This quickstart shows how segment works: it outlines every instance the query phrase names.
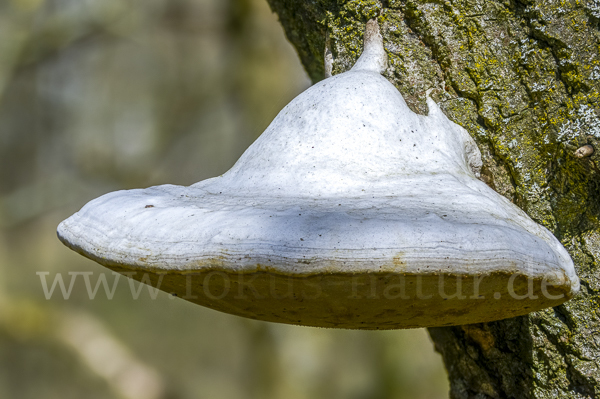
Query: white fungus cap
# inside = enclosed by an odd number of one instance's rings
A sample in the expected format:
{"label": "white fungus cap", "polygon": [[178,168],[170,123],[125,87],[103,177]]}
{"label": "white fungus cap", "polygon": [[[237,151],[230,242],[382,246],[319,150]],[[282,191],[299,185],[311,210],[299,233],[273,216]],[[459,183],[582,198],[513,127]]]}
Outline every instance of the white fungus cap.
{"label": "white fungus cap", "polygon": [[92,201],[58,226],[58,236],[67,246],[105,266],[142,280],[145,273],[155,286],[196,303],[225,312],[261,320],[324,327],[384,329],[466,324],[512,317],[562,303],[577,293],[580,284],[568,253],[548,230],[532,221],[525,213],[476,178],[482,163],[478,149],[466,130],[449,120],[428,95],[429,116],[412,113],[395,87],[379,74],[385,70],[386,56],[376,21],[368,21],[365,50],[353,69],[315,84],[288,104],[226,174],[186,187],[169,185],[110,193]]}

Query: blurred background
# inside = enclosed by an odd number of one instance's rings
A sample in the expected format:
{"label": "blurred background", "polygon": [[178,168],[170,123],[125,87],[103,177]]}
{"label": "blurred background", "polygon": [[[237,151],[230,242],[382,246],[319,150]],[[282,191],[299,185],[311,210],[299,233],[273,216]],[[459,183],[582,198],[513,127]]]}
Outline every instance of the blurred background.
{"label": "blurred background", "polygon": [[[187,185],[225,172],[287,102],[311,84],[265,0],[1,0],[0,5],[0,398],[120,398],[124,399],[245,398],[401,398],[424,399],[447,398],[448,387],[440,356],[436,354],[425,330],[374,332],[322,329],[270,324],[215,312],[120,278],[112,295],[100,286],[94,297],[85,285],[86,275],[93,289],[103,272],[111,289],[116,278],[111,272],[67,249],[56,239],[55,227],[88,201],[109,191],[169,183]],[[56,277],[63,278],[64,294]]]}

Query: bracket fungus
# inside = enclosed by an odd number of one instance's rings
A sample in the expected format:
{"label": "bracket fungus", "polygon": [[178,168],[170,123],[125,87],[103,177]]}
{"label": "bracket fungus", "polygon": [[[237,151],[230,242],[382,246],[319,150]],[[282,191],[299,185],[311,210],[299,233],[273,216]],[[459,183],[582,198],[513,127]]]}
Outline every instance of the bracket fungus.
{"label": "bracket fungus", "polygon": [[110,193],[92,201],[58,226],[58,236],[68,247],[109,268],[141,280],[145,274],[155,287],[206,307],[249,318],[290,324],[353,329],[390,329],[452,325],[491,321],[521,315],[565,302],[579,290],[579,281],[568,253],[548,230],[532,221],[524,212],[476,178],[482,163],[478,148],[465,129],[450,121],[427,93],[428,116],[412,113],[397,89],[380,74],[385,70],[387,58],[376,21],[367,23],[364,52],[351,70],[317,83],[289,103],[227,173],[186,187],[169,185]]}

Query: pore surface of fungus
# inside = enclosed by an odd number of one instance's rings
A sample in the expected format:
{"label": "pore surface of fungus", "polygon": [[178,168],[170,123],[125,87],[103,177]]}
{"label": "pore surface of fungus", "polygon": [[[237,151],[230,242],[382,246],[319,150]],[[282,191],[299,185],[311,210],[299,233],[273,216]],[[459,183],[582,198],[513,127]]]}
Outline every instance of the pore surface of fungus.
{"label": "pore surface of fungus", "polygon": [[59,238],[70,248],[110,268],[138,279],[149,277],[153,285],[198,304],[229,313],[267,321],[325,327],[387,329],[464,324],[501,319],[560,304],[578,292],[579,282],[568,254],[551,232],[532,221],[525,213],[476,178],[481,162],[479,151],[466,130],[450,121],[428,96],[429,116],[412,113],[397,89],[382,76],[387,60],[376,21],[369,21],[365,37],[365,50],[353,69],[315,84],[288,104],[226,174],[186,187],[169,185],[110,193],[90,202],[58,227]]}

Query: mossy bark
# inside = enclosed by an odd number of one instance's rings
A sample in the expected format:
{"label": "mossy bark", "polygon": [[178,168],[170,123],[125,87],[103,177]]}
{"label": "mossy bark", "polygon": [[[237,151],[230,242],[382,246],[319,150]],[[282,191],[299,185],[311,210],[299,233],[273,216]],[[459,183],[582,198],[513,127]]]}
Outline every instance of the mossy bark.
{"label": "mossy bark", "polygon": [[[324,78],[323,56],[326,43],[333,52],[333,74],[348,70],[361,52],[363,26],[369,18],[378,17],[390,63],[385,76],[401,91],[410,107],[417,112],[426,114],[425,90],[437,87],[434,98],[450,118],[467,129],[477,142],[484,159],[482,179],[499,193],[507,197],[557,236],[573,257],[582,285],[582,291],[576,298],[558,307],[517,318],[485,324],[429,329],[436,348],[442,354],[451,382],[451,398],[595,398],[600,396],[600,144],[600,0],[595,0],[310,0],[268,0],[314,82]],[[579,159],[573,152],[587,142],[598,150],[590,157]]]}

